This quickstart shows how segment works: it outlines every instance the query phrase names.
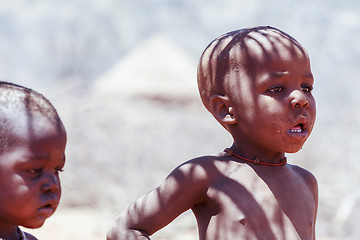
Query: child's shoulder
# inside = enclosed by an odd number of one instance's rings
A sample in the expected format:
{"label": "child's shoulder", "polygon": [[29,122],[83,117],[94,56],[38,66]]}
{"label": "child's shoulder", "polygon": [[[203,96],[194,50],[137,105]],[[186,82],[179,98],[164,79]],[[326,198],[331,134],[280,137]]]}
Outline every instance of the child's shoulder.
{"label": "child's shoulder", "polygon": [[203,180],[207,182],[212,181],[220,177],[224,177],[224,169],[226,169],[230,163],[229,158],[225,156],[225,153],[220,153],[216,155],[208,155],[195,158],[187,161],[182,164],[175,169],[171,174],[181,175],[196,181]]}
{"label": "child's shoulder", "polygon": [[305,180],[315,180],[316,182],[316,179],[314,175],[309,171],[301,167],[296,165],[288,164],[288,166],[291,170],[297,174]]}
{"label": "child's shoulder", "polygon": [[228,157],[226,157],[225,153],[220,153],[216,155],[207,155],[194,158],[185,162],[178,167],[181,168],[187,168],[199,170],[203,170],[207,172],[217,170],[223,165],[229,164]]}
{"label": "child's shoulder", "polygon": [[294,165],[288,164],[288,167],[294,172],[304,181],[305,181],[309,188],[313,191],[317,191],[317,187],[318,187],[317,181],[314,175],[309,171],[303,168],[296,165]]}
{"label": "child's shoulder", "polygon": [[192,159],[185,162],[178,166],[174,171],[174,172],[178,172],[179,171],[186,175],[186,174],[190,174],[195,175],[199,177],[206,175],[208,175],[212,172],[216,170],[216,165],[218,161],[220,161],[221,157],[208,155],[209,156],[203,156]]}

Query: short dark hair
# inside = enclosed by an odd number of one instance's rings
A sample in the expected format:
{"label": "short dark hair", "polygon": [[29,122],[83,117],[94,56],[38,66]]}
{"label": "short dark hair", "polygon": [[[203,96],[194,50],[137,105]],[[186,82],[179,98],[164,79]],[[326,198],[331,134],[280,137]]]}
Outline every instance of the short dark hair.
{"label": "short dark hair", "polygon": [[29,88],[16,84],[8,82],[0,81],[0,152],[8,149],[8,147],[12,146],[14,139],[11,139],[10,135],[12,131],[13,126],[12,122],[15,117],[9,117],[9,114],[16,115],[26,114],[30,117],[32,116],[41,115],[53,120],[61,124],[62,123],[58,114],[55,108],[48,99],[41,94]]}

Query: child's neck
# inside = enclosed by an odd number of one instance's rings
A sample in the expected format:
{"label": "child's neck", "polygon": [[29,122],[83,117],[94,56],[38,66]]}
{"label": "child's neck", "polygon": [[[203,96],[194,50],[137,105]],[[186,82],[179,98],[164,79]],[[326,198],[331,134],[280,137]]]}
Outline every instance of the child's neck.
{"label": "child's neck", "polygon": [[237,157],[246,161],[245,159],[247,159],[254,163],[254,161],[260,165],[273,165],[275,166],[280,165],[284,165],[286,164],[286,160],[285,153],[281,152],[274,152],[257,149],[250,146],[246,146],[240,145],[235,142],[227,152],[232,154]]}
{"label": "child's neck", "polygon": [[13,228],[7,230],[1,229],[0,234],[0,240],[25,240],[23,232],[16,226],[17,227]]}

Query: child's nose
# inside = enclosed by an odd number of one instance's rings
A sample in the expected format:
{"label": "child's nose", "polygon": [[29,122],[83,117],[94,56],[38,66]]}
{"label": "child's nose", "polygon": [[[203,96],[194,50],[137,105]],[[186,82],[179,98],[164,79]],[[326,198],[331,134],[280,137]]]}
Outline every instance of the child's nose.
{"label": "child's nose", "polygon": [[42,184],[41,189],[44,192],[55,192],[59,191],[60,187],[60,182],[59,178],[56,174],[52,173],[47,173],[49,174],[44,174],[44,180]]}
{"label": "child's nose", "polygon": [[291,103],[291,107],[294,109],[300,107],[307,107],[309,104],[307,97],[303,91],[299,90],[294,90],[290,95]]}

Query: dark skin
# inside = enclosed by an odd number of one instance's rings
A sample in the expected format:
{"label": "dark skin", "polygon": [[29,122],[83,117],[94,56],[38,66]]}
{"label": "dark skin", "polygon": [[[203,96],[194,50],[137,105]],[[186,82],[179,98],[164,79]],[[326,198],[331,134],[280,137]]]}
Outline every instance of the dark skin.
{"label": "dark skin", "polygon": [[[287,164],[283,166],[272,166],[256,165],[221,152],[218,156],[207,156],[190,160],[174,170],[159,187],[138,200],[121,214],[108,234],[108,240],[150,239],[149,236],[169,223],[184,211],[191,209],[197,219],[200,240],[264,239],[315,239],[315,225],[318,201],[318,191],[316,179],[311,173],[297,166]],[[315,119],[315,101],[311,93],[313,82],[308,55],[304,50],[290,39],[284,37],[276,31],[266,31],[267,38],[255,33],[251,34],[251,39],[245,42],[248,48],[246,61],[255,64],[248,64],[247,73],[238,69],[225,71],[225,91],[220,94],[213,94],[209,101],[208,108],[213,115],[233,136],[234,143],[231,149],[238,155],[251,159],[258,157],[265,163],[279,163],[286,152],[293,153],[301,149],[312,130]],[[230,57],[243,61],[245,56],[230,45]],[[241,76],[241,84],[236,80]]]}
{"label": "dark skin", "polygon": [[[17,117],[7,116],[15,126],[9,136],[16,139],[16,144],[14,144],[0,154],[0,238],[8,240],[19,240],[19,235],[17,230],[18,226],[23,226],[29,228],[38,228],[42,226],[46,219],[52,215],[58,206],[60,200],[61,192],[59,173],[63,169],[65,162],[65,156],[66,134],[62,124],[56,120],[40,115],[33,116],[30,122],[27,115],[23,114],[13,113]],[[25,232],[28,239],[35,240],[35,237]]]}

